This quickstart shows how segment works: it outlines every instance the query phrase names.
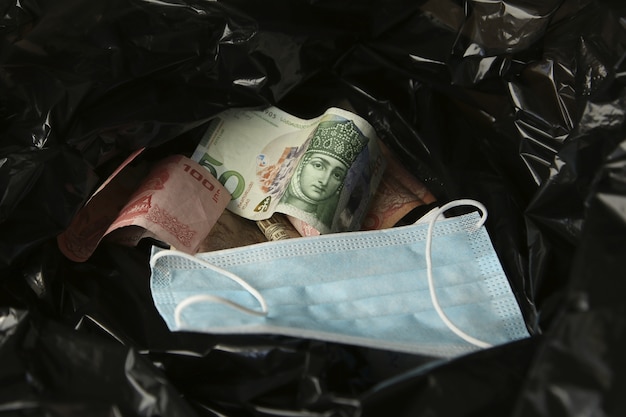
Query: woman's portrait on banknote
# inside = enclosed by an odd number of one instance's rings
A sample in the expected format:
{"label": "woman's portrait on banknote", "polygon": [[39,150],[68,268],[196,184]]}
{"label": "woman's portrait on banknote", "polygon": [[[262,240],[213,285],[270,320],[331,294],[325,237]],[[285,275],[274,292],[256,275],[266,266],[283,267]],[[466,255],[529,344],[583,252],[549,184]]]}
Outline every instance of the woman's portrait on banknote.
{"label": "woman's portrait on banknote", "polygon": [[341,189],[350,167],[367,144],[368,140],[355,125],[351,120],[340,120],[338,121],[322,121],[313,132],[309,145],[295,170],[285,194],[281,199],[281,205],[286,205],[304,213],[320,222],[326,227],[330,227],[337,205]]}

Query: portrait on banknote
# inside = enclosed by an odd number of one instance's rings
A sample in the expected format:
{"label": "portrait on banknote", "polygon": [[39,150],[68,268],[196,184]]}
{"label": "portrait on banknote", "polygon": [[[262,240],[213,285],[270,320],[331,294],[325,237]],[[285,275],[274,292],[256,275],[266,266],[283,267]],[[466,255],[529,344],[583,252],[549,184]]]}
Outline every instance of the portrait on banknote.
{"label": "portrait on banknote", "polygon": [[312,224],[320,222],[329,229],[336,212],[341,190],[349,170],[352,165],[368,143],[367,139],[351,120],[339,119],[341,120],[322,121],[313,131],[307,148],[299,162],[290,180],[286,191],[280,200],[277,210],[307,220]]}

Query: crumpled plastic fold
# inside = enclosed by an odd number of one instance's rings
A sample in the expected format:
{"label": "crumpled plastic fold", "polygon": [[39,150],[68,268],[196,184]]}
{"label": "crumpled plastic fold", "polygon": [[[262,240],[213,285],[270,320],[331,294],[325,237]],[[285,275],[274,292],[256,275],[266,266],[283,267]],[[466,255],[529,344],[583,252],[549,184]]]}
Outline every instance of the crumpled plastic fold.
{"label": "crumpled plastic fold", "polygon": [[3,366],[0,372],[3,382],[0,411],[16,415],[61,415],[68,416],[101,415],[133,415],[150,416],[157,415],[190,416],[195,415],[193,410],[153,364],[134,350],[106,339],[75,330],[41,317],[35,317],[23,310],[7,308],[0,313],[0,356]]}
{"label": "crumpled plastic fold", "polygon": [[[626,6],[615,0],[394,0],[383,2],[338,2],[330,0],[207,1],[195,0],[114,0],[96,3],[83,0],[7,0],[0,4],[0,354],[0,412],[26,415],[336,416],[411,415],[454,416],[528,416],[624,415],[624,352],[623,261],[626,250]],[[207,335],[169,332],[152,305],[148,285],[150,240],[131,250],[104,242],[86,263],[73,263],[61,255],[54,241],[95,190],[133,150],[146,147],[154,157],[191,152],[210,119],[224,108],[276,106],[303,118],[316,116],[330,106],[347,106],[368,120],[404,166],[427,186],[440,202],[466,197],[482,201],[489,210],[487,228],[533,337],[450,360],[285,337]]]}

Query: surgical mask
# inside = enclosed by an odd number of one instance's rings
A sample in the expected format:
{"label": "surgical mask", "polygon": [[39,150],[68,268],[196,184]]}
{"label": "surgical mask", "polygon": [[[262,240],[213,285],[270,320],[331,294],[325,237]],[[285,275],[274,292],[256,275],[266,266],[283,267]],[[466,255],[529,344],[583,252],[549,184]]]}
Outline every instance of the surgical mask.
{"label": "surgical mask", "polygon": [[[229,334],[275,334],[314,339],[442,357],[451,357],[529,336],[519,308],[484,226],[486,208],[474,200],[459,200],[447,204],[428,215],[428,221],[385,230],[341,233],[263,243],[234,249],[190,255],[181,252],[154,248],[151,258],[151,289],[155,306],[171,330]],[[475,212],[451,218],[438,220],[444,211],[454,206],[470,204],[479,208],[483,216]]]}

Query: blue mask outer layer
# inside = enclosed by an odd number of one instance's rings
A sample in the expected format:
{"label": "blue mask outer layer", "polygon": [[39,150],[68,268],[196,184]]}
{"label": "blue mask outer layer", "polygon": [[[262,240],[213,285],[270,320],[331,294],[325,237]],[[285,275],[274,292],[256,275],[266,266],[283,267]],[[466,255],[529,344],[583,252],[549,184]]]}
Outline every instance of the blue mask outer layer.
{"label": "blue mask outer layer", "polygon": [[[453,357],[480,349],[452,332],[435,310],[429,291],[425,254],[428,224],[415,224],[384,230],[341,233],[263,243],[234,249],[197,254],[196,258],[236,275],[259,292],[266,303],[267,316],[250,314],[210,300],[189,304],[176,316],[176,307],[192,297],[200,295],[223,298],[252,310],[260,310],[258,297],[224,275],[176,252],[153,248],[151,263],[151,291],[156,308],[171,330],[237,334],[248,333],[278,334],[442,357]],[[485,228],[475,228],[481,217],[476,212],[436,221],[432,236],[432,273],[434,288],[439,304],[452,323],[466,333],[491,345],[502,344],[529,336],[521,313]]]}

